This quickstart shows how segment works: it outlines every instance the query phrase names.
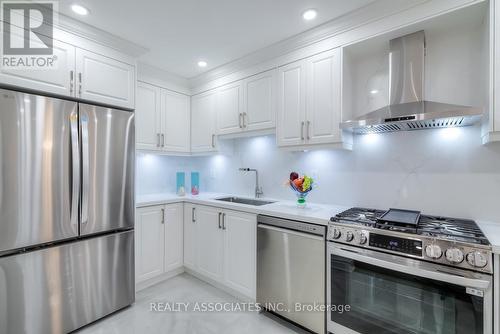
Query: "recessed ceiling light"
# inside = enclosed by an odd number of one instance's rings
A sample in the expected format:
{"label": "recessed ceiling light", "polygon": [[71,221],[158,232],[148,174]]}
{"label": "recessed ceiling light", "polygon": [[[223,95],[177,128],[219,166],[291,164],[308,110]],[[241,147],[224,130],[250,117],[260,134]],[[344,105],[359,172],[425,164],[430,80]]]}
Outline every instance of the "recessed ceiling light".
{"label": "recessed ceiling light", "polygon": [[197,65],[202,68],[206,67],[208,65],[206,61],[201,60],[199,61],[198,61]]}
{"label": "recessed ceiling light", "polygon": [[85,7],[77,4],[73,4],[71,7],[72,11],[79,15],[84,15],[82,16],[88,15],[90,11]]}
{"label": "recessed ceiling light", "polygon": [[317,15],[317,11],[314,9],[309,9],[302,13],[302,15],[304,20],[308,20],[307,21],[315,19]]}

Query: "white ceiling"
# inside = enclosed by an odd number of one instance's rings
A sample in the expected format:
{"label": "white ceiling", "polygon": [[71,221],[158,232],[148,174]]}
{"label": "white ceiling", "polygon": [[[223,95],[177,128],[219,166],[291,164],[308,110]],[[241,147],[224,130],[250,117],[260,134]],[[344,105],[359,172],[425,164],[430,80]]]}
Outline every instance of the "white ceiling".
{"label": "white ceiling", "polygon": [[[192,78],[206,71],[242,57],[252,52],[312,28],[372,2],[372,0],[195,0],[61,0],[59,4],[60,12],[147,48],[149,52],[140,57],[141,62],[157,67],[186,78]],[[81,4],[91,10],[90,16],[82,17],[74,14],[69,7],[74,3]],[[316,8],[319,14],[315,20],[307,22],[302,19],[301,13],[308,8]],[[196,63],[200,58],[208,61],[208,66],[203,69],[198,68]]]}

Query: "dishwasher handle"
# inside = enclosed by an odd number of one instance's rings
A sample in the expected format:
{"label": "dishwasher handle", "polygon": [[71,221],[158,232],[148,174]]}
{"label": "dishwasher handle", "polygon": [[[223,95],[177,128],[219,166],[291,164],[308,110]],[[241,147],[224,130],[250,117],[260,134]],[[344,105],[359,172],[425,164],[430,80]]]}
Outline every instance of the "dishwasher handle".
{"label": "dishwasher handle", "polygon": [[325,241],[325,238],[321,236],[314,235],[307,233],[300,232],[288,229],[276,227],[268,225],[262,224],[258,224],[257,227],[258,228],[270,230],[283,233],[290,234],[315,240],[321,241]]}

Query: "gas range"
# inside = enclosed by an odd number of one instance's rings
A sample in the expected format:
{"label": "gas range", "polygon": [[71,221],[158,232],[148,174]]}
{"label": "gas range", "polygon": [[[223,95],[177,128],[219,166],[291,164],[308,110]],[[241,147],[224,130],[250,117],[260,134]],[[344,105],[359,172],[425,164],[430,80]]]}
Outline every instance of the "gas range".
{"label": "gas range", "polygon": [[412,258],[480,272],[492,273],[492,252],[490,243],[473,220],[451,218],[438,216],[422,215],[417,211],[391,209],[387,211],[355,207],[338,214],[330,219],[328,229],[327,240],[338,243],[381,251]]}

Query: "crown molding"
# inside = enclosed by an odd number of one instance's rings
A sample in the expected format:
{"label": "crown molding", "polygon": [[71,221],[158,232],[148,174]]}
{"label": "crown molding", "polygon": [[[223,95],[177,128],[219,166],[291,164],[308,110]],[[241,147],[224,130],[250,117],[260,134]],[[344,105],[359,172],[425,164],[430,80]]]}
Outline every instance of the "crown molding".
{"label": "crown molding", "polygon": [[139,62],[137,64],[137,76],[138,80],[150,84],[173,91],[187,95],[191,95],[191,91],[189,87],[188,79],[169,72],[154,66]]}
{"label": "crown molding", "polygon": [[333,48],[340,47],[355,43],[437,16],[478,3],[485,2],[483,0],[379,0],[312,29],[274,44],[190,79],[189,83],[193,94],[195,94],[289,63]]}
{"label": "crown molding", "polygon": [[136,43],[130,41],[105,31],[73,18],[61,13],[58,13],[59,18],[58,19],[57,28],[69,34],[88,40],[106,47],[111,48],[135,58],[137,58],[145,54],[150,51],[149,49]]}
{"label": "crown molding", "polygon": [[192,87],[200,86],[208,82],[216,80],[229,75],[244,68],[253,66],[287,54],[342,33],[373,21],[382,19],[432,0],[399,0],[395,2],[391,0],[381,0],[372,2],[365,6],[345,14],[321,25],[251,53],[238,59],[217,67],[190,79],[190,83]]}

